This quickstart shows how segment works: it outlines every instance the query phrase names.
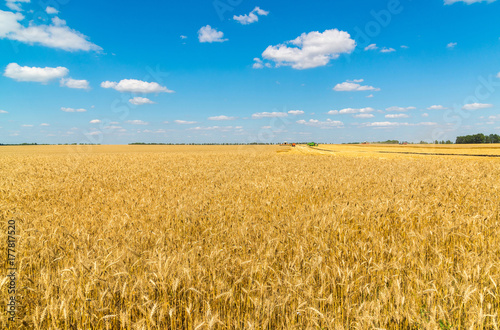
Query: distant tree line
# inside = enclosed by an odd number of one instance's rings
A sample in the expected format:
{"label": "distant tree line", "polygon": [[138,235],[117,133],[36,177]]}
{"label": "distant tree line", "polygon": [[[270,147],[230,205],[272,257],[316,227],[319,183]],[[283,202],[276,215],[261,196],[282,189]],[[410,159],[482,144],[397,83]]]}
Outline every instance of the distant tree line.
{"label": "distant tree line", "polygon": [[481,133],[478,134],[462,136],[458,136],[456,140],[456,144],[474,144],[493,143],[500,143],[500,136],[496,134],[485,135]]}

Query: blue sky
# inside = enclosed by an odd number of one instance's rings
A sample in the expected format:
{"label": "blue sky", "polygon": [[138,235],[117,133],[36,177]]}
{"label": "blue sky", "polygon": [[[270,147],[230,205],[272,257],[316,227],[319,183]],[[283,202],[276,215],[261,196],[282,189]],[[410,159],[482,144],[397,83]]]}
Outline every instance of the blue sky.
{"label": "blue sky", "polygon": [[230,0],[200,1],[152,1],[0,0],[0,143],[86,143],[123,144],[133,142],[155,142],[190,143],[312,141],[336,143],[398,139],[412,142],[454,139],[458,135],[478,133],[500,133],[500,1],[458,0],[318,1],[310,2]]}

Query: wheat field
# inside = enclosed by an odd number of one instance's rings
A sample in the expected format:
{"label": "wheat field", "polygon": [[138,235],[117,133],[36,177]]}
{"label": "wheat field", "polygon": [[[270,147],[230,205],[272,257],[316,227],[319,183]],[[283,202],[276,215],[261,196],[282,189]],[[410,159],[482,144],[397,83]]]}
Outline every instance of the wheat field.
{"label": "wheat field", "polygon": [[[8,321],[6,312],[0,315],[0,328],[20,329],[498,329],[500,306],[500,225],[499,218],[500,158],[367,153],[348,146],[328,146],[334,152],[274,146],[29,146],[0,148],[0,216],[2,223],[0,254],[6,255],[7,220],[15,219],[18,229],[17,260],[19,308],[15,322]],[[0,302],[4,312],[7,300],[5,269],[0,273]]]}

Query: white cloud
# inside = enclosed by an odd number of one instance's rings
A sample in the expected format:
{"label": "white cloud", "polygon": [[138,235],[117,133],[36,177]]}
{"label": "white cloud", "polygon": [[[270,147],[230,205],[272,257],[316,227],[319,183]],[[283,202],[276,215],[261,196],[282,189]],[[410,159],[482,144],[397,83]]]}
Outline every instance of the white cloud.
{"label": "white cloud", "polygon": [[446,5],[450,5],[459,2],[463,2],[468,5],[475,3],[486,2],[491,3],[497,1],[495,0],[444,0],[444,4]]}
{"label": "white cloud", "polygon": [[365,51],[372,50],[377,50],[378,48],[376,44],[371,44],[364,48]]}
{"label": "white cloud", "polygon": [[180,38],[183,39],[187,39],[188,37],[184,35],[181,35]]}
{"label": "white cloud", "polygon": [[141,120],[129,120],[127,121],[126,122],[126,123],[136,125],[149,125],[149,123]]}
{"label": "white cloud", "polygon": [[22,11],[21,4],[22,3],[30,3],[30,0],[6,0],[6,6],[10,9],[16,11]]}
{"label": "white cloud", "polygon": [[188,129],[188,130],[201,131],[209,131],[214,130],[226,132],[224,131],[230,131],[236,129],[240,129],[243,127],[239,126],[235,127],[231,126],[211,126],[209,127],[193,127]]}
{"label": "white cloud", "polygon": [[147,98],[141,97],[135,97],[131,99],[128,101],[132,104],[137,105],[152,104],[156,103]]}
{"label": "white cloud", "polygon": [[383,53],[389,53],[397,51],[393,48],[389,48],[385,47],[381,49],[380,52]]}
{"label": "white cloud", "polygon": [[291,110],[287,112],[289,113],[287,114],[296,115],[300,115],[304,114],[304,111],[300,110]]}
{"label": "white cloud", "polygon": [[406,49],[410,48],[409,47],[405,45],[401,45],[401,48]]}
{"label": "white cloud", "polygon": [[447,48],[451,49],[456,48],[454,47],[458,44],[455,42],[451,42],[447,44]]}
{"label": "white cloud", "polygon": [[411,126],[432,126],[437,125],[437,123],[431,122],[412,123],[404,122],[391,122],[385,121],[387,122],[378,122],[366,123],[362,126],[373,127],[386,128],[390,127]]}
{"label": "white cloud", "polygon": [[276,66],[290,66],[295,69],[305,69],[318,67],[327,65],[332,59],[337,59],[343,53],[350,53],[356,48],[356,43],[347,32],[336,29],[331,30],[327,30],[322,33],[315,31],[309,33],[305,33],[293,40],[287,42],[287,43],[274,46],[268,46],[266,50],[262,53],[263,58],[276,62]]}
{"label": "white cloud", "polygon": [[283,112],[262,112],[260,113],[256,113],[252,114],[252,119],[270,118],[287,117],[288,115],[287,113]]}
{"label": "white cloud", "polygon": [[32,23],[26,27],[20,23],[25,18],[22,14],[5,11],[0,10],[0,39],[8,39],[30,44],[37,44],[52,48],[62,49],[68,51],[101,51],[102,48],[90,42],[87,37],[79,32],[69,28],[64,20],[54,17],[51,25],[35,25]]}
{"label": "white cloud", "polygon": [[208,120],[217,121],[221,121],[236,120],[237,118],[238,117],[233,117],[222,115],[218,116],[213,116],[208,118]]}
{"label": "white cloud", "polygon": [[147,94],[148,93],[174,93],[174,91],[170,90],[166,87],[162,86],[155,82],[147,82],[139,80],[133,79],[124,79],[119,82],[115,82],[107,81],[101,83],[101,88],[111,88],[116,90],[120,92],[139,93]]}
{"label": "white cloud", "polygon": [[367,98],[373,98],[374,96],[375,95],[371,94],[367,96],[365,97]]}
{"label": "white cloud", "polygon": [[237,16],[233,16],[233,19],[237,21],[241,24],[243,25],[247,25],[258,21],[259,17],[257,15],[266,16],[270,13],[269,12],[261,9],[258,7],[256,7],[248,14]]}
{"label": "white cloud", "polygon": [[51,14],[58,14],[59,12],[56,8],[48,6],[46,9],[46,13],[50,15]]}
{"label": "white cloud", "polygon": [[385,115],[385,118],[391,119],[402,118],[408,118],[410,117],[406,114],[389,114]]}
{"label": "white cloud", "polygon": [[365,107],[367,108],[359,108],[361,109],[353,108],[347,108],[340,110],[332,110],[328,112],[329,115],[348,114],[354,114],[369,113],[374,111],[374,109],[370,107]]}
{"label": "white cloud", "polygon": [[4,110],[0,110],[0,114],[8,114],[8,112]]}
{"label": "white cloud", "polygon": [[422,117],[427,117],[430,115],[428,113],[424,113],[423,112]]}
{"label": "white cloud", "polygon": [[300,124],[308,126],[324,128],[328,128],[341,127],[343,126],[343,122],[339,121],[335,121],[330,119],[328,119],[325,121],[321,121],[313,119],[308,120],[310,121],[302,120],[298,120],[297,123]]}
{"label": "white cloud", "polygon": [[500,78],[500,71],[497,75],[497,78]]}
{"label": "white cloud", "polygon": [[188,125],[198,123],[195,121],[191,121],[179,120],[175,120],[173,121],[177,124],[184,125]]}
{"label": "white cloud", "polygon": [[117,125],[108,125],[110,126],[105,126],[104,129],[122,129],[122,127]]}
{"label": "white cloud", "polygon": [[485,104],[477,103],[473,103],[471,104],[467,104],[462,107],[463,110],[476,110],[489,108],[493,107],[493,104]]}
{"label": "white cloud", "polygon": [[433,105],[429,107],[428,106],[427,110],[446,110],[449,109],[441,105]]}
{"label": "white cloud", "polygon": [[265,129],[270,129],[273,127],[271,126],[263,126],[260,128]]}
{"label": "white cloud", "polygon": [[262,69],[264,66],[263,61],[259,58],[254,58],[254,62],[252,67],[255,69]]}
{"label": "white cloud", "polygon": [[55,67],[57,68],[49,67],[42,68],[38,67],[30,67],[26,66],[22,67],[15,63],[11,63],[7,65],[4,74],[4,76],[11,78],[17,81],[32,82],[39,82],[45,84],[52,80],[61,78],[65,76],[69,73],[68,69],[64,67]]}
{"label": "white cloud", "polygon": [[63,107],[61,107],[61,111],[66,112],[86,112],[87,110],[82,108],[78,109]]}
{"label": "white cloud", "polygon": [[372,86],[365,85],[365,87],[357,83],[365,81],[362,79],[358,79],[360,80],[348,81],[344,82],[336,85],[333,89],[334,90],[338,92],[342,92],[347,91],[349,92],[354,91],[380,91],[380,88],[376,88]]}
{"label": "white cloud", "polygon": [[372,118],[375,116],[372,114],[358,114],[353,116],[355,117],[353,118]]}
{"label": "white cloud", "polygon": [[415,110],[416,108],[411,106],[409,107],[400,107],[394,106],[392,107],[386,108],[386,111],[392,111],[405,112],[411,110]]}
{"label": "white cloud", "polygon": [[92,120],[88,123],[95,124],[101,123],[101,120],[97,119],[93,119],[95,120]]}
{"label": "white cloud", "polygon": [[40,126],[43,126],[46,127],[51,125],[47,123],[44,123],[40,124]]}
{"label": "white cloud", "polygon": [[203,27],[198,31],[198,36],[199,42],[203,43],[208,42],[208,43],[217,42],[223,42],[229,40],[227,39],[223,39],[224,33],[213,28],[209,25],[207,25]]}
{"label": "white cloud", "polygon": [[70,88],[77,89],[90,89],[89,82],[86,80],[77,80],[70,78],[64,78],[60,80],[60,85],[63,86]]}

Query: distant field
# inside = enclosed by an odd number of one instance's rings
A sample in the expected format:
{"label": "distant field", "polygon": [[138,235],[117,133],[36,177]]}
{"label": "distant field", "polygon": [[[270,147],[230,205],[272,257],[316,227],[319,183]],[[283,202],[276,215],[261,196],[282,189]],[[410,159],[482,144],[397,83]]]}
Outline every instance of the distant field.
{"label": "distant field", "polygon": [[[494,146],[418,145],[398,146],[376,145],[321,145],[316,149],[307,147],[251,146],[44,146],[0,147],[0,217],[2,221],[0,253],[7,256],[7,220],[15,219],[18,229],[17,261],[19,298],[23,307],[18,311],[16,328],[22,329],[278,329],[375,329],[498,329],[500,309],[500,158],[383,153],[379,151],[500,155],[500,148]],[[0,304],[4,311],[7,300],[5,269],[0,276]],[[0,328],[7,328],[7,313],[0,313]]]}

